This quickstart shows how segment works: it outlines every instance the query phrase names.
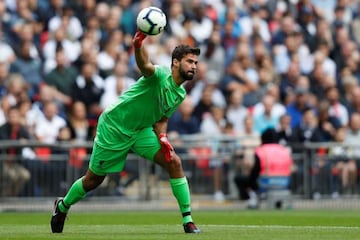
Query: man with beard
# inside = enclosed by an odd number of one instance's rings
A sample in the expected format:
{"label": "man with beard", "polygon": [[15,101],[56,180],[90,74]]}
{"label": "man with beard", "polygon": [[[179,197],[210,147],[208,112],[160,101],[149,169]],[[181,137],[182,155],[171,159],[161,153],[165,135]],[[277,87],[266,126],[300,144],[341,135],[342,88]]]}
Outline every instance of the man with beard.
{"label": "man with beard", "polygon": [[127,155],[129,151],[158,164],[168,172],[170,179],[170,184],[174,195],[177,200],[182,217],[182,221],[185,233],[199,233],[200,229],[194,225],[191,213],[189,185],[183,171],[181,160],[174,150],[167,137],[167,125],[168,119],[184,99],[186,95],[185,88],[181,85],[188,80],[192,80],[197,69],[198,57],[200,53],[200,49],[182,45],[178,46],[173,50],[171,68],[160,66],[155,66],[149,61],[148,54],[142,45],[146,35],[138,30],[133,39],[134,52],[137,65],[143,75],[134,85],[118,98],[116,102],[105,110],[99,118],[93,149],[88,169],[85,176],[75,181],[64,198],[58,198],[55,202],[54,211],[51,221],[52,232],[59,233],[63,231],[64,222],[69,208],[86,196],[86,193],[98,187],[103,181],[107,174],[119,172],[124,168]]}

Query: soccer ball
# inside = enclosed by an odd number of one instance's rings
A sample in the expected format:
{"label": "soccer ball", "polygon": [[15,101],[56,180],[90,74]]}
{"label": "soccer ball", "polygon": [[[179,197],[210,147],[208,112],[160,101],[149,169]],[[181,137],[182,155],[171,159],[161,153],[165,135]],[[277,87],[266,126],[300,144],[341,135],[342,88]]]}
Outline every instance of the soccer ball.
{"label": "soccer ball", "polygon": [[148,35],[156,35],[162,32],[164,29],[166,25],[166,16],[164,12],[160,9],[156,7],[148,7],[143,9],[138,13],[137,18],[137,26],[139,30]]}

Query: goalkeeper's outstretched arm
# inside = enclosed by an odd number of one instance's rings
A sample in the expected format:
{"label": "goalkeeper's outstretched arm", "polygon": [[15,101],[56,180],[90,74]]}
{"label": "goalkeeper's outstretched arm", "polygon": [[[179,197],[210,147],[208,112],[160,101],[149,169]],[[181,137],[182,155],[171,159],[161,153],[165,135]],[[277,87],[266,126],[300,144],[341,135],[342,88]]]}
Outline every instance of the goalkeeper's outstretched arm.
{"label": "goalkeeper's outstretched arm", "polygon": [[145,34],[138,30],[135,35],[133,39],[133,43],[135,55],[135,57],[137,65],[141,72],[145,77],[153,75],[155,71],[155,66],[151,63],[149,59],[148,54],[145,49],[142,45],[143,40],[146,38],[146,34]]}

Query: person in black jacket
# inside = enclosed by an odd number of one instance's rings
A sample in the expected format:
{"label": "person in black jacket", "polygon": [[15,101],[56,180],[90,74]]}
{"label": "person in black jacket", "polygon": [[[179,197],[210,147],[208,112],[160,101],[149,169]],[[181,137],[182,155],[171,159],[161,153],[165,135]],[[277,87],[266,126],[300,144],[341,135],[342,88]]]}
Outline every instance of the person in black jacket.
{"label": "person in black jacket", "polygon": [[[3,154],[7,154],[5,159],[1,159],[0,164],[2,169],[0,189],[1,191],[1,196],[18,196],[23,190],[25,185],[30,179],[31,175],[28,169],[27,169],[21,164],[22,152],[22,148],[11,147],[3,150]],[[7,122],[0,127],[0,141],[5,140],[19,140],[30,139],[30,135],[26,128],[20,124],[20,113],[18,107],[14,106],[9,109],[7,113]]]}

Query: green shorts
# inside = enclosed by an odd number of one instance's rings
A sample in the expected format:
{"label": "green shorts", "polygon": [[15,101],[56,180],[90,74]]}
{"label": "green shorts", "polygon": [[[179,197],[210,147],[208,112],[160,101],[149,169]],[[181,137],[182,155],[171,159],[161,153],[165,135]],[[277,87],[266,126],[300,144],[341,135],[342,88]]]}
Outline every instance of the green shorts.
{"label": "green shorts", "polygon": [[89,169],[94,173],[98,175],[103,176],[110,173],[115,173],[119,172],[123,170],[128,153],[131,151],[143,158],[153,161],[155,154],[161,149],[160,144],[156,135],[152,128],[145,128],[136,134],[130,137],[120,132],[116,132],[116,137],[119,142],[118,143],[122,143],[121,145],[117,144],[116,149],[112,149],[110,145],[106,144],[106,147],[104,144],[100,145],[95,139],[89,165]]}

